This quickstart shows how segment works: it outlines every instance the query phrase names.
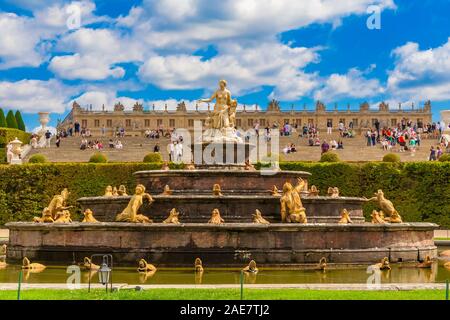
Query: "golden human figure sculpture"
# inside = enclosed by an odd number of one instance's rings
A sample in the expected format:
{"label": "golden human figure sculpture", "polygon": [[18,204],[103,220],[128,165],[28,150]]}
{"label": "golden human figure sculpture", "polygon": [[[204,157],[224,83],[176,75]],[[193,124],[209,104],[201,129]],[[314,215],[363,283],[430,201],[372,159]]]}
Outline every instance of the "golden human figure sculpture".
{"label": "golden human figure sculpture", "polygon": [[253,164],[250,163],[250,160],[247,159],[245,162],[245,165],[244,170],[250,171],[254,171],[256,170]]}
{"label": "golden human figure sculpture", "polygon": [[252,214],[253,219],[253,223],[262,224],[270,224],[270,222],[268,221],[263,217],[261,212],[257,209],[256,209],[254,214]]}
{"label": "golden human figure sculpture", "polygon": [[6,244],[2,244],[0,247],[0,256],[6,255],[7,251],[7,246]]}
{"label": "golden human figure sculpture", "polygon": [[109,185],[109,186],[106,187],[105,190],[104,196],[107,197],[112,197],[113,195],[113,187]]}
{"label": "golden human figure sculpture", "polygon": [[350,217],[350,215],[346,209],[344,207],[341,212],[341,218],[338,223],[341,224],[349,224],[353,223]]}
{"label": "golden human figure sculpture", "polygon": [[236,99],[232,99],[231,102],[229,110],[229,119],[230,127],[236,127],[236,114],[237,106],[238,104]]}
{"label": "golden human figure sculpture", "polygon": [[223,195],[221,191],[221,188],[219,184],[214,184],[213,187],[212,191],[214,196],[221,196]]}
{"label": "golden human figure sculpture", "polygon": [[31,263],[29,259],[26,257],[24,257],[23,260],[22,265],[22,269],[25,269],[34,271],[38,272],[43,271],[46,267],[45,265],[38,263]]}
{"label": "golden human figure sculpture", "polygon": [[224,219],[222,218],[218,209],[216,208],[214,209],[213,209],[210,220],[207,222],[210,224],[220,224],[224,223]]}
{"label": "golden human figure sculpture", "polygon": [[281,209],[281,218],[282,222],[303,223],[307,223],[306,213],[304,208],[299,194],[303,188],[305,183],[303,179],[299,178],[297,180],[298,182],[294,189],[291,183],[287,182],[283,185],[283,194],[280,199]]}
{"label": "golden human figure sculpture", "polygon": [[308,195],[308,196],[312,197],[316,197],[319,196],[319,191],[315,185],[312,185],[309,190]]}
{"label": "golden human figure sculpture", "polygon": [[169,213],[168,219],[167,217],[163,222],[163,223],[170,224],[180,224],[179,219],[179,212],[175,209],[177,208],[173,208]]}
{"label": "golden human figure sculpture", "polygon": [[247,266],[242,269],[242,271],[247,272],[253,273],[257,273],[259,271],[256,264],[255,260],[251,260]]}
{"label": "golden human figure sculpture", "polygon": [[380,263],[375,264],[375,267],[380,269],[381,270],[391,270],[390,263],[389,264],[389,259],[386,257],[384,257],[381,261]]}
{"label": "golden human figure sculpture", "polygon": [[154,201],[150,194],[145,192],[145,186],[141,184],[138,184],[135,189],[135,194],[131,198],[126,208],[121,213],[116,216],[116,221],[121,222],[146,223],[152,223],[152,220],[147,217],[143,215],[138,213],[139,210],[143,203],[143,200],[146,199],[151,203]]}
{"label": "golden human figure sculpture", "polygon": [[201,272],[205,271],[204,270],[203,266],[202,265],[202,261],[201,259],[197,257],[195,260],[194,265],[194,269],[196,273]]}
{"label": "golden human figure sculpture", "polygon": [[138,272],[148,273],[149,272],[154,272],[158,269],[155,266],[149,263],[144,259],[140,259],[139,263],[138,264]]}
{"label": "golden human figure sculpture", "polygon": [[219,80],[219,88],[214,92],[210,98],[206,99],[199,99],[198,102],[204,102],[208,103],[216,100],[212,114],[209,122],[212,129],[220,129],[229,127],[230,125],[228,112],[231,105],[231,92],[226,88],[227,84],[226,80]]}
{"label": "golden human figure sculpture", "polygon": [[42,213],[42,217],[36,217],[32,220],[35,222],[39,222],[50,223],[55,221],[58,219],[65,219],[70,218],[70,212],[67,210],[74,206],[66,206],[66,202],[70,194],[67,188],[64,188],[59,195],[55,195],[50,202],[50,204],[44,209]]}
{"label": "golden human figure sculpture", "polygon": [[127,193],[126,186],[124,185],[120,185],[118,191],[118,195],[121,196],[125,196],[129,195]]}
{"label": "golden human figure sculpture", "polygon": [[84,223],[99,223],[99,221],[95,219],[95,218],[91,209],[87,209],[83,212],[84,216],[84,219],[81,221]]}
{"label": "golden human figure sculpture", "polygon": [[384,215],[384,220],[391,223],[402,223],[402,218],[394,207],[392,202],[384,197],[384,192],[380,189],[374,194],[375,196],[373,197],[365,200],[368,201],[373,201],[377,202],[377,203]]}

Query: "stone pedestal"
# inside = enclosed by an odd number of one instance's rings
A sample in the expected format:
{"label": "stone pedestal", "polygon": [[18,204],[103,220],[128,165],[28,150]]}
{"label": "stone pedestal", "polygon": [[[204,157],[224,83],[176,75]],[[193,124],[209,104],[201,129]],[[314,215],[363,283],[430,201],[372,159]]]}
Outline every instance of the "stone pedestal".
{"label": "stone pedestal", "polygon": [[213,142],[201,142],[192,144],[191,147],[195,164],[201,168],[217,167],[228,168],[233,168],[245,166],[245,161],[248,160],[251,152],[256,146],[247,142],[219,141],[215,141]]}

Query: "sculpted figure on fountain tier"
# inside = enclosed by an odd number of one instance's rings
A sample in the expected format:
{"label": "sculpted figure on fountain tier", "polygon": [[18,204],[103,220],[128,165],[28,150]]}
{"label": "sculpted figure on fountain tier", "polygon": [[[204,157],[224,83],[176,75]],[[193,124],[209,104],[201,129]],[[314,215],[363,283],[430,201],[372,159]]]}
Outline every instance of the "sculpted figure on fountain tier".
{"label": "sculpted figure on fountain tier", "polygon": [[301,200],[300,196],[300,192],[304,189],[305,183],[304,179],[298,178],[298,183],[294,188],[291,183],[287,182],[283,185],[283,194],[280,200],[281,206],[281,218],[282,222],[297,223],[307,223],[306,213]]}
{"label": "sculpted figure on fountain tier", "polygon": [[215,100],[214,108],[210,115],[205,121],[209,128],[205,132],[203,136],[203,140],[209,142],[215,141],[222,142],[226,141],[233,142],[241,142],[243,140],[236,136],[235,129],[235,124],[237,101],[231,99],[231,93],[227,88],[227,80],[219,80],[219,88],[214,92],[210,98],[197,100],[201,102],[209,103]]}
{"label": "sculpted figure on fountain tier", "polygon": [[375,196],[373,197],[365,200],[370,201],[376,201],[381,210],[380,212],[380,216],[383,217],[386,222],[395,223],[402,223],[402,218],[394,207],[392,202],[384,197],[384,192],[380,189],[374,194]]}
{"label": "sculpted figure on fountain tier", "polygon": [[145,192],[145,186],[141,184],[138,184],[135,189],[135,194],[131,198],[126,208],[121,213],[117,215],[116,220],[118,222],[123,222],[146,223],[152,223],[152,220],[147,217],[143,215],[138,213],[139,209],[143,204],[143,200],[146,199],[151,203],[154,201],[150,194]]}
{"label": "sculpted figure on fountain tier", "polygon": [[61,194],[54,196],[50,202],[50,204],[44,209],[42,213],[42,217],[36,217],[32,220],[35,222],[41,222],[50,223],[59,220],[59,222],[70,222],[70,212],[67,210],[74,206],[66,206],[66,202],[70,193],[67,188],[66,188],[61,191]]}

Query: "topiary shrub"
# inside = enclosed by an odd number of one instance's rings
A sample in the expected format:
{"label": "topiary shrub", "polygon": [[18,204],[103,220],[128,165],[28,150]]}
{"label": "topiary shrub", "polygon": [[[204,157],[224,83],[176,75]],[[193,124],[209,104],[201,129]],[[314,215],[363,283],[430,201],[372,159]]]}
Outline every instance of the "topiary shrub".
{"label": "topiary shrub", "polygon": [[443,154],[439,157],[439,161],[443,162],[450,161],[450,154]]}
{"label": "topiary shrub", "polygon": [[44,163],[48,162],[47,158],[43,155],[41,154],[35,154],[30,157],[28,162],[31,163]]}
{"label": "topiary shrub", "polygon": [[107,157],[105,155],[98,152],[97,152],[90,157],[89,162],[92,163],[107,163],[108,161]]}
{"label": "topiary shrub", "polygon": [[147,154],[146,154],[143,160],[143,162],[148,163],[158,163],[163,161],[161,154],[156,152],[151,152]]}
{"label": "topiary shrub", "polygon": [[400,157],[399,155],[393,153],[389,153],[385,155],[384,154],[382,161],[385,162],[401,162]]}
{"label": "topiary shrub", "polygon": [[339,162],[340,160],[337,154],[329,151],[321,155],[320,161],[318,162]]}

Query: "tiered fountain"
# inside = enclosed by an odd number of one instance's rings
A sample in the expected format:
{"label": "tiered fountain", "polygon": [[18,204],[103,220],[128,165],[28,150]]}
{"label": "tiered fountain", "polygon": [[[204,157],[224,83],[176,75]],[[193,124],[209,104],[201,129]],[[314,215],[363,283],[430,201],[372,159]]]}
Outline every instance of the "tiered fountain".
{"label": "tiered fountain", "polygon": [[[19,260],[26,256],[34,260],[59,262],[81,261],[83,257],[96,253],[113,253],[115,262],[134,265],[141,257],[158,265],[175,266],[191,265],[194,257],[200,257],[205,264],[219,266],[242,265],[252,259],[263,265],[298,265],[317,262],[325,256],[329,263],[345,264],[372,263],[388,257],[391,262],[424,260],[425,256],[436,257],[437,251],[433,241],[433,231],[438,226],[431,223],[386,223],[378,216],[373,218],[375,223],[366,223],[363,216],[362,204],[368,199],[339,196],[337,190],[329,196],[318,196],[307,187],[310,173],[299,171],[275,171],[270,176],[254,169],[246,160],[253,146],[240,140],[233,132],[233,103],[225,82],[221,82],[221,87],[213,96],[216,100],[214,111],[208,121],[211,127],[197,143],[203,152],[213,143],[213,150],[244,150],[242,158],[231,156],[231,163],[221,156],[212,163],[206,163],[205,158],[214,158],[214,154],[207,157],[202,152],[201,163],[196,164],[197,169],[142,171],[134,173],[137,183],[143,185],[152,196],[154,201],[141,207],[140,213],[152,219],[154,223],[116,222],[116,216],[124,210],[133,199],[129,196],[117,196],[85,197],[78,200],[83,210],[90,209],[101,223],[32,223],[17,222],[6,224],[10,231],[8,259]],[[303,205],[307,218],[307,223],[288,223],[281,219],[281,202],[288,207],[288,215]],[[283,187],[286,182],[296,186],[299,180],[302,186],[290,195],[278,195],[273,186]],[[162,223],[173,207],[178,211],[181,224]],[[225,223],[219,224],[207,223],[214,209],[218,209]],[[257,208],[269,224],[255,223],[252,216]],[[352,222],[341,220],[344,209],[348,212]],[[380,208],[387,213],[393,210],[393,206],[386,208],[381,203]],[[301,196],[301,202],[295,200],[296,194]]]}

